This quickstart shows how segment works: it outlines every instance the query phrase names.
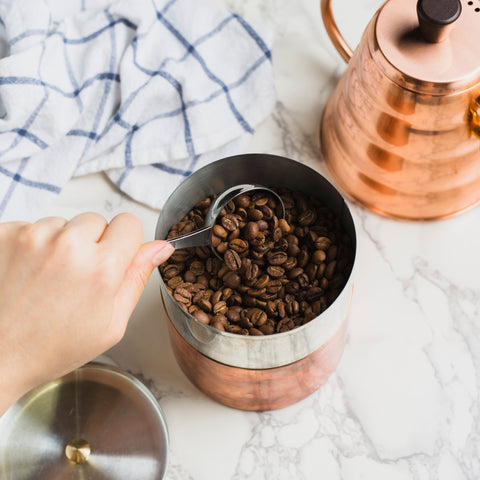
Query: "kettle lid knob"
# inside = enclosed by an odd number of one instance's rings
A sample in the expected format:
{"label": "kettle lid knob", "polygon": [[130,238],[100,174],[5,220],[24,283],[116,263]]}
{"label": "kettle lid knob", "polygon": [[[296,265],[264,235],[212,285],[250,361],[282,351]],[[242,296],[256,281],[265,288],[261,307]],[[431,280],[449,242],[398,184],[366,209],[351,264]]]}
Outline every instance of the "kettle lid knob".
{"label": "kettle lid knob", "polygon": [[448,36],[451,26],[458,18],[462,9],[460,0],[418,0],[417,5],[417,14],[419,22],[421,34],[427,42],[438,43],[442,41]]}

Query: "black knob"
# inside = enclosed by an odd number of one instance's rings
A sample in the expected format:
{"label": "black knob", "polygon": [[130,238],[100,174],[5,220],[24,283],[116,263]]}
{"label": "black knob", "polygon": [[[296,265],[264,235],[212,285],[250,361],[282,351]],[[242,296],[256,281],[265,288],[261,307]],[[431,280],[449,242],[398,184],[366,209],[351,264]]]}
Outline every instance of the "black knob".
{"label": "black knob", "polygon": [[451,26],[459,16],[462,9],[460,0],[418,0],[417,5],[417,13],[421,32],[425,40],[429,42],[436,43],[440,42],[447,37]]}

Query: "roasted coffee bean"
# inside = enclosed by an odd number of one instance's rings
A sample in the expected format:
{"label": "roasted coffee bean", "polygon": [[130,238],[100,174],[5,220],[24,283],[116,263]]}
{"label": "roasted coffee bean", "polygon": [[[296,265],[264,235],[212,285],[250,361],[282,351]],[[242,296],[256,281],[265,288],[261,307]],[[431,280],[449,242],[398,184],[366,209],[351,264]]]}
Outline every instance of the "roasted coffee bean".
{"label": "roasted coffee bean", "polygon": [[326,259],[326,254],[324,250],[317,249],[319,250],[315,250],[312,256],[312,262],[315,264],[319,264],[325,261]]}
{"label": "roasted coffee bean", "polygon": [[255,336],[261,336],[265,334],[260,330],[254,327],[253,327],[249,329],[249,334]]}
{"label": "roasted coffee bean", "polygon": [[229,249],[230,249],[236,252],[240,255],[244,254],[248,251],[249,245],[247,241],[240,238],[236,238],[230,241],[229,242]]}
{"label": "roasted coffee bean", "polygon": [[164,279],[168,280],[174,277],[179,275],[181,272],[181,270],[178,264],[165,264],[165,265],[162,270],[162,275]]}
{"label": "roasted coffee bean", "polygon": [[205,267],[203,261],[195,260],[190,265],[190,270],[195,276],[202,275],[205,271]]}
{"label": "roasted coffee bean", "polygon": [[268,318],[267,314],[262,310],[258,308],[253,308],[250,313],[249,317],[252,323],[258,327],[262,326],[263,325],[267,322]]}
{"label": "roasted coffee bean", "polygon": [[270,282],[270,278],[268,274],[263,274],[256,280],[254,284],[254,288],[258,289],[262,289],[267,287],[268,286]]}
{"label": "roasted coffee bean", "polygon": [[287,253],[283,251],[268,251],[267,255],[267,259],[271,266],[272,265],[283,265],[286,261],[288,257]]}
{"label": "roasted coffee bean", "polygon": [[242,327],[241,327],[238,325],[230,324],[225,327],[225,331],[230,332],[228,333],[242,334]]}
{"label": "roasted coffee bean", "polygon": [[[159,269],[169,291],[182,308],[211,326],[232,333],[247,335],[269,334],[285,332],[304,324],[321,314],[335,299],[343,288],[349,276],[353,261],[351,240],[342,229],[340,221],[318,199],[282,188],[279,193],[284,202],[285,214],[282,219],[277,199],[261,191],[244,194],[230,202],[222,211],[213,229],[212,244],[224,260],[216,259],[208,246],[177,250]],[[203,226],[213,196],[198,203],[168,234],[170,238]]]}
{"label": "roasted coffee bean", "polygon": [[251,321],[248,317],[243,317],[245,318],[241,318],[238,325],[244,329],[249,329],[253,327],[253,323]]}
{"label": "roasted coffee bean", "polygon": [[212,305],[210,301],[204,298],[202,298],[198,301],[197,305],[204,311],[207,312],[211,312],[212,310]]}
{"label": "roasted coffee bean", "polygon": [[224,240],[225,239],[227,238],[228,234],[227,230],[221,225],[217,224],[215,224],[213,228],[213,235],[214,235]]}
{"label": "roasted coffee bean", "polygon": [[308,209],[301,213],[298,219],[299,224],[303,226],[308,226],[315,222],[317,216],[314,210]]}
{"label": "roasted coffee bean", "polygon": [[226,316],[222,314],[216,314],[211,321],[211,323],[215,322],[223,324],[225,327],[228,323],[228,320]]}
{"label": "roasted coffee bean", "polygon": [[270,265],[267,269],[267,272],[271,277],[276,278],[282,277],[284,275],[285,271],[282,267],[274,265]]}
{"label": "roasted coffee bean", "polygon": [[183,281],[182,277],[178,276],[177,276],[168,280],[167,284],[170,288],[174,289],[180,285]]}
{"label": "roasted coffee bean", "polygon": [[225,285],[230,288],[235,289],[240,285],[241,281],[241,277],[237,273],[233,271],[230,271],[224,275],[222,279]]}
{"label": "roasted coffee bean", "polygon": [[338,248],[336,245],[331,245],[328,249],[326,255],[326,260],[327,264],[336,259]]}
{"label": "roasted coffee bean", "polygon": [[332,242],[331,242],[330,238],[323,236],[322,237],[318,237],[315,242],[315,248],[321,250],[326,251],[330,246]]}
{"label": "roasted coffee bean", "polygon": [[294,280],[305,271],[300,267],[296,267],[289,271],[287,277],[288,275],[289,280]]}
{"label": "roasted coffee bean", "polygon": [[252,221],[251,221],[246,224],[246,226],[244,230],[245,239],[249,240],[250,241],[256,238],[260,231],[260,230],[257,223]]}
{"label": "roasted coffee bean", "polygon": [[222,297],[223,293],[223,290],[218,290],[212,294],[211,299],[212,304],[214,305],[220,301]]}
{"label": "roasted coffee bean", "polygon": [[297,265],[302,268],[306,267],[309,261],[309,255],[307,250],[306,249],[302,249],[299,253],[297,257]]}
{"label": "roasted coffee bean", "polygon": [[287,221],[283,218],[278,221],[278,225],[284,234],[286,234],[290,233],[291,229],[291,228]]}
{"label": "roasted coffee bean", "polygon": [[227,313],[228,309],[227,305],[225,301],[219,301],[213,304],[213,306],[212,311],[214,315],[218,314],[222,314],[224,315]]}
{"label": "roasted coffee bean", "polygon": [[221,331],[225,331],[225,325],[222,323],[218,321],[212,320],[212,322],[210,324],[212,327],[217,329]]}
{"label": "roasted coffee bean", "polygon": [[242,261],[240,256],[239,255],[235,250],[229,249],[225,252],[224,256],[224,260],[227,267],[232,271],[236,271],[240,269],[242,265]]}
{"label": "roasted coffee bean", "polygon": [[325,272],[325,276],[328,280],[332,279],[335,272],[336,265],[336,261],[334,260],[327,264]]}
{"label": "roasted coffee bean", "polygon": [[238,229],[239,223],[238,219],[235,215],[231,214],[228,214],[222,217],[221,218],[221,223],[225,230],[229,231],[230,232],[234,231]]}
{"label": "roasted coffee bean", "polygon": [[196,319],[205,324],[209,324],[210,322],[210,318],[207,313],[206,313],[202,310],[198,309],[193,312],[193,315]]}
{"label": "roasted coffee bean", "polygon": [[180,287],[175,290],[174,297],[177,302],[188,305],[191,303],[192,298],[192,294],[186,289],[182,287]]}

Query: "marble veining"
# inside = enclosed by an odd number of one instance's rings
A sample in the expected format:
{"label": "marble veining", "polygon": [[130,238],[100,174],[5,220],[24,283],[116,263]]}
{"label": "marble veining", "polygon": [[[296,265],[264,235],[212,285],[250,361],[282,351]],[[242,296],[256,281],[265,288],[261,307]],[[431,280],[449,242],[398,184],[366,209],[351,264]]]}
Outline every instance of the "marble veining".
{"label": "marble veining", "polygon": [[[156,396],[165,414],[170,436],[170,463],[166,478],[170,480],[478,480],[480,476],[480,290],[479,273],[480,206],[444,221],[425,223],[402,222],[380,217],[350,202],[357,229],[358,250],[347,346],[336,373],[316,392],[296,405],[272,412],[242,412],[217,404],[198,391],[185,377],[173,358],[162,313],[156,271],[133,315],[124,340],[107,354],[121,367],[137,375]],[[318,1],[302,0],[211,0],[270,28],[275,39],[273,53],[277,103],[271,115],[258,128],[247,149],[251,152],[266,152],[287,156],[308,164],[330,178],[320,155],[318,129],[322,110],[345,66],[322,28]],[[121,211],[135,212],[143,222],[146,240],[152,239],[158,213],[121,196],[102,175],[91,175],[70,181],[51,212],[69,217],[88,208],[110,217]],[[340,27],[352,47],[358,42],[366,24],[381,2],[370,0],[335,0],[334,9]]]}

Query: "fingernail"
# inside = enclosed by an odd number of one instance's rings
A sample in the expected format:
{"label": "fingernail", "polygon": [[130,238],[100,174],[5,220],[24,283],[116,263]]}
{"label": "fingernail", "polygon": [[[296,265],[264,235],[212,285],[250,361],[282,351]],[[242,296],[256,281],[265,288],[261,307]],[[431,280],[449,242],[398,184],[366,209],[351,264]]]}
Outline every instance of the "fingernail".
{"label": "fingernail", "polygon": [[162,241],[162,242],[153,258],[153,263],[156,267],[160,265],[171,256],[175,249],[174,248],[171,244],[165,241]]}

